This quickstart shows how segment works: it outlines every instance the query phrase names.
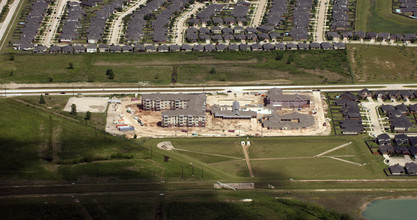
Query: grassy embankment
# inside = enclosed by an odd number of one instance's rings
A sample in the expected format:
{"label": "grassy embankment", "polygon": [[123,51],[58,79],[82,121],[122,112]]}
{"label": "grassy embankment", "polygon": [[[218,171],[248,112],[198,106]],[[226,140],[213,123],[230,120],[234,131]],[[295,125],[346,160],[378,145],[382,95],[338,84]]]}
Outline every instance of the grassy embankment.
{"label": "grassy embankment", "polygon": [[[298,84],[339,83],[352,83],[345,49],[337,51],[305,51],[243,52],[201,53],[163,53],[141,54],[99,54],[61,55],[5,54],[0,56],[0,83],[15,82],[27,83],[68,82],[129,82],[134,83],[146,81],[154,85],[169,84],[174,81],[179,84],[246,83],[294,83]],[[107,69],[113,69],[115,77],[112,81],[105,74]],[[73,69],[69,69],[69,63],[73,63]]]}
{"label": "grassy embankment", "polygon": [[356,20],[355,27],[356,31],[375,32],[402,33],[417,33],[417,20],[409,18],[396,14],[392,12],[392,0],[362,0],[357,2],[356,13]]}
{"label": "grassy embankment", "polygon": [[352,72],[353,72],[355,81],[359,83],[410,83],[415,82],[417,70],[417,48],[409,47],[399,47],[377,46],[355,45],[349,45],[348,54]]}

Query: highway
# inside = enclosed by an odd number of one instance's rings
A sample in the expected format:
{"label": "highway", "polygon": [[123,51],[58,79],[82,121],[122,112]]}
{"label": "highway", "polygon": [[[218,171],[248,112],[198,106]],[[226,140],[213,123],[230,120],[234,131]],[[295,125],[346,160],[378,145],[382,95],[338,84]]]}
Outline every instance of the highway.
{"label": "highway", "polygon": [[286,90],[292,90],[305,91],[318,90],[326,92],[333,91],[357,91],[366,88],[373,90],[404,90],[417,89],[417,83],[412,84],[360,84],[338,85],[265,85],[243,86],[201,86],[179,87],[139,87],[136,85],[119,87],[99,86],[92,84],[88,86],[84,86],[67,84],[54,84],[53,86],[49,84],[35,84],[32,86],[29,84],[25,84],[21,86],[18,84],[13,84],[13,86],[8,86],[8,84],[1,85],[0,96],[6,97],[17,96],[35,96],[47,93],[51,95],[73,95],[87,94],[90,95],[123,94],[141,93],[142,94],[159,92],[164,93],[180,93],[211,92],[229,92],[238,93],[254,91],[258,91],[262,92],[274,87]]}

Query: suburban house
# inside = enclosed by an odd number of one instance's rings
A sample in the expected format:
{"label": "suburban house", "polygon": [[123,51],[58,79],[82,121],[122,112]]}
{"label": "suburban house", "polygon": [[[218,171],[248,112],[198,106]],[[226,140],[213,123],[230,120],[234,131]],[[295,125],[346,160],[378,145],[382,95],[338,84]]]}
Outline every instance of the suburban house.
{"label": "suburban house", "polygon": [[375,142],[381,146],[387,145],[391,145],[391,139],[389,135],[385,133],[378,135],[375,140]]}
{"label": "suburban house", "polygon": [[390,173],[393,175],[400,175],[405,174],[405,171],[403,167],[398,164],[391,166],[389,168]]}

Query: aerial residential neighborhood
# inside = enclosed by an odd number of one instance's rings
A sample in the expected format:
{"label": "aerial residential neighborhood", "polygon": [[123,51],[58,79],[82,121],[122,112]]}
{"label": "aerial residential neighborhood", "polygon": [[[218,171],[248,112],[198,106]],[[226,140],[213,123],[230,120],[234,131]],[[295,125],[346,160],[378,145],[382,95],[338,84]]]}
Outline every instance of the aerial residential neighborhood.
{"label": "aerial residential neighborhood", "polygon": [[0,219],[298,219],[371,220],[414,219],[417,198],[417,0],[81,0],[0,0]]}

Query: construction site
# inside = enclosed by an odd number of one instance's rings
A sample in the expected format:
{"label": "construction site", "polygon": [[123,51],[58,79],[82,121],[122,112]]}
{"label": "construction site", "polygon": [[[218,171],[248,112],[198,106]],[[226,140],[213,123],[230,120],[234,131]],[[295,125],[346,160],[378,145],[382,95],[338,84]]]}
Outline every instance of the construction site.
{"label": "construction site", "polygon": [[[329,135],[331,130],[327,117],[327,104],[318,91],[298,93],[287,91],[278,91],[278,96],[293,99],[290,106],[278,104],[271,99],[274,95],[271,91],[265,92],[221,93],[189,94],[161,94],[157,93],[151,94],[144,94],[139,97],[126,97],[116,102],[109,100],[106,131],[115,135],[124,135],[129,138],[135,137],[154,137],[158,138],[173,137],[225,137],[248,136],[294,136]],[[301,97],[308,100],[308,104],[300,105],[295,104]],[[171,103],[163,100],[179,99]],[[193,102],[198,103],[198,106],[193,106]]]}

